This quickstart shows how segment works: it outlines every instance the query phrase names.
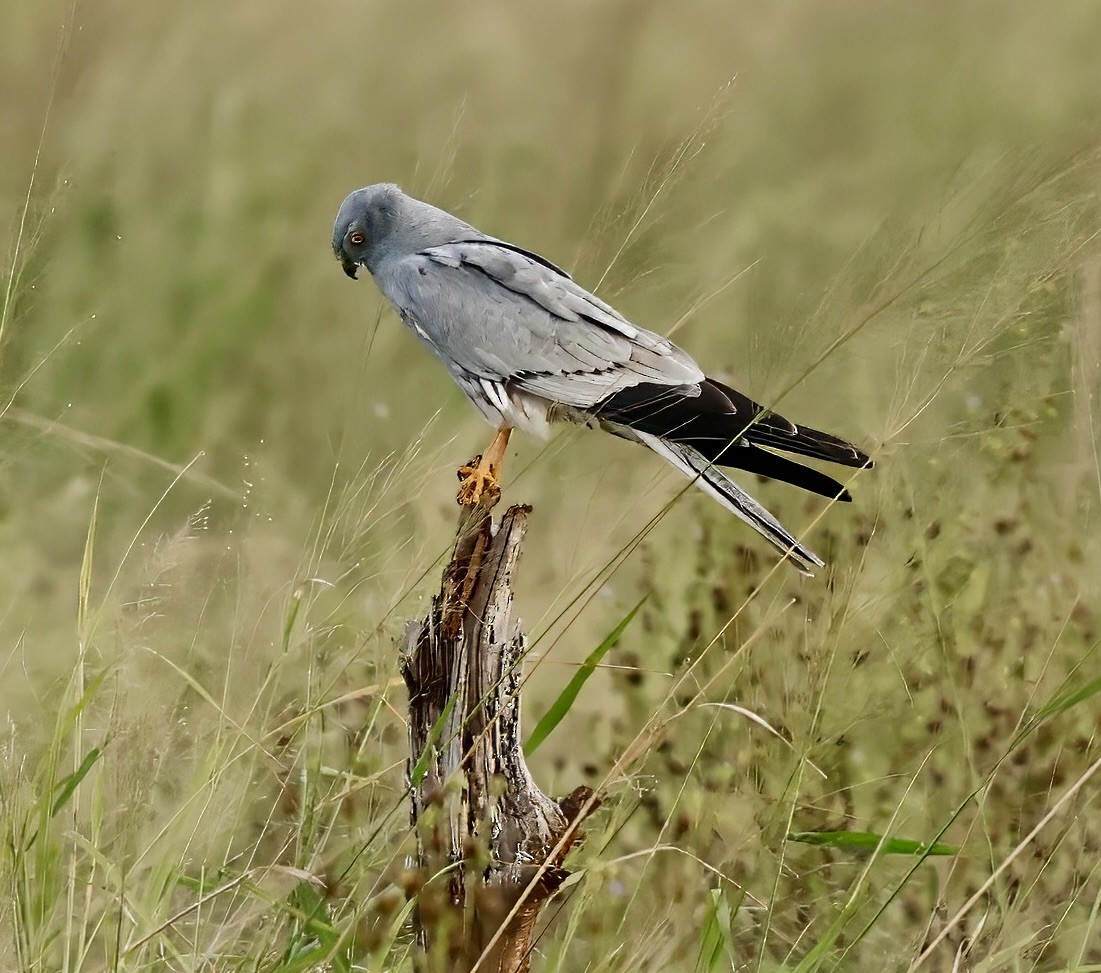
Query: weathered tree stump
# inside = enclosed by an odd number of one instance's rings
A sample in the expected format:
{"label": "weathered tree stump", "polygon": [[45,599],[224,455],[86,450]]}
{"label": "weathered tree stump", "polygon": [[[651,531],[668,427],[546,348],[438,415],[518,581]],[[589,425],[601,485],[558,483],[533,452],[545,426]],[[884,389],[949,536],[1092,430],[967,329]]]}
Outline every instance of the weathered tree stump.
{"label": "weathered tree stump", "polygon": [[408,623],[402,669],[409,696],[409,764],[413,823],[416,828],[421,885],[417,903],[417,927],[425,969],[485,973],[522,973],[528,969],[539,912],[569,874],[560,865],[578,834],[579,821],[597,805],[590,788],[580,787],[559,802],[543,794],[530,775],[521,748],[520,693],[525,638],[513,613],[512,584],[530,508],[513,505],[495,526],[490,511],[496,497],[461,513],[454,551],[427,619]]}

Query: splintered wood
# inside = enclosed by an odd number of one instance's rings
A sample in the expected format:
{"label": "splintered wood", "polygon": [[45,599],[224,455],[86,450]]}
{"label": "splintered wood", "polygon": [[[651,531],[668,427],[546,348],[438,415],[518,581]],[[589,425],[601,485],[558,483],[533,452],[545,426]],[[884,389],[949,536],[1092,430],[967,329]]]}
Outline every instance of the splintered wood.
{"label": "splintered wood", "polygon": [[579,833],[579,823],[598,803],[590,788],[580,787],[559,802],[547,796],[536,785],[526,765],[521,746],[520,696],[525,639],[513,610],[512,584],[530,508],[514,505],[495,527],[488,502],[462,512],[455,547],[428,617],[408,624],[402,668],[408,691],[412,819],[417,835],[420,883],[417,904],[418,933],[425,969],[493,973],[523,973],[528,970],[539,912],[569,875],[560,866]]}

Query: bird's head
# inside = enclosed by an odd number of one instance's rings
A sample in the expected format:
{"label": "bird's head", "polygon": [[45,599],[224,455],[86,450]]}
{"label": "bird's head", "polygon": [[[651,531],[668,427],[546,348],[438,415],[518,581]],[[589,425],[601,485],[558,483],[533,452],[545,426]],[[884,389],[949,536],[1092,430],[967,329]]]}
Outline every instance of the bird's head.
{"label": "bird's head", "polygon": [[334,254],[340,262],[345,273],[354,279],[360,265],[372,270],[398,219],[400,206],[404,196],[399,187],[393,184],[377,184],[353,191],[340,206],[334,225],[332,243]]}

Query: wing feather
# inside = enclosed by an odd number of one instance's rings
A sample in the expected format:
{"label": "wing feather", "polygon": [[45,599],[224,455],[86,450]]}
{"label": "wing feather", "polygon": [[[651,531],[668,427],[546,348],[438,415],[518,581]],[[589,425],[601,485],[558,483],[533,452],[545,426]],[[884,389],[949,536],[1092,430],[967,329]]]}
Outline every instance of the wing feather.
{"label": "wing feather", "polygon": [[619,390],[643,383],[691,386],[703,380],[703,373],[690,357],[665,338],[638,327],[542,259],[493,240],[467,240],[433,247],[399,260],[385,270],[384,290],[417,332],[454,373],[458,370],[495,382],[511,384],[571,408],[588,408]]}

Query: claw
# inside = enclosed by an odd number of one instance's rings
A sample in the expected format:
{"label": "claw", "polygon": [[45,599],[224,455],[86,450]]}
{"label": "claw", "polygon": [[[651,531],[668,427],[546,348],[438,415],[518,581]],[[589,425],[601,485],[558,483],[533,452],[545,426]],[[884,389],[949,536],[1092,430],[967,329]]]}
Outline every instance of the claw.
{"label": "claw", "polygon": [[456,472],[461,483],[457,495],[457,502],[464,506],[475,506],[487,500],[495,501],[500,496],[500,483],[495,464],[485,463],[482,456],[478,456]]}

